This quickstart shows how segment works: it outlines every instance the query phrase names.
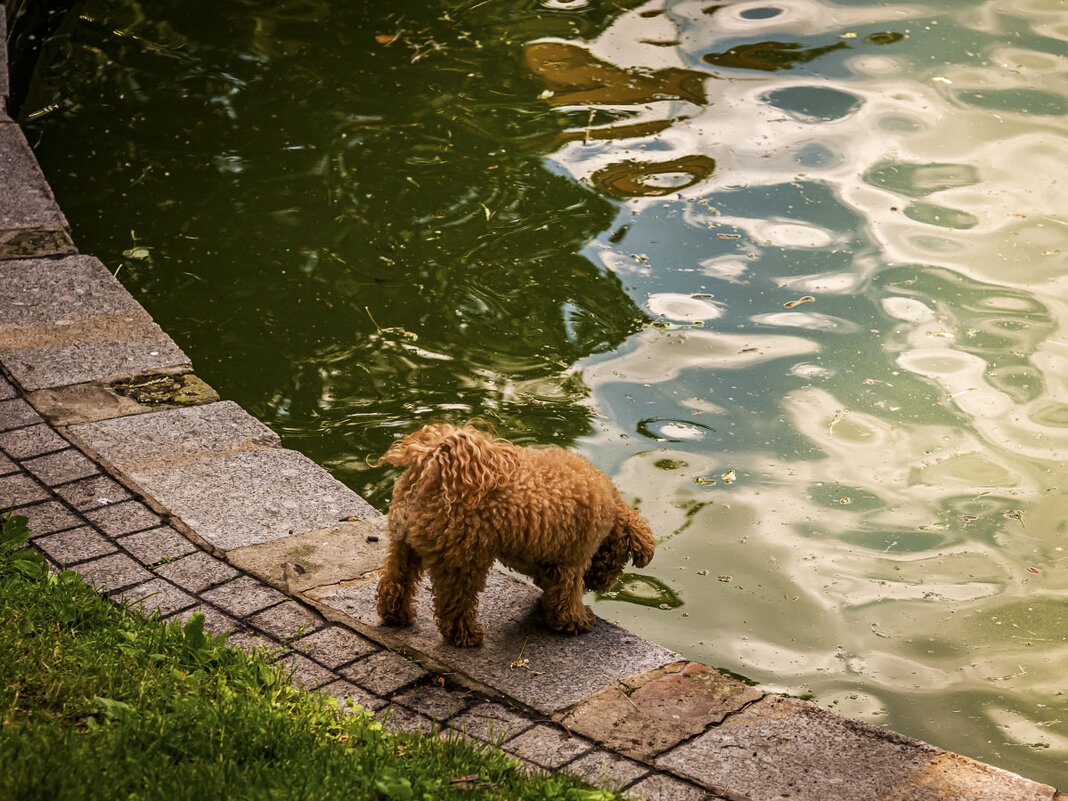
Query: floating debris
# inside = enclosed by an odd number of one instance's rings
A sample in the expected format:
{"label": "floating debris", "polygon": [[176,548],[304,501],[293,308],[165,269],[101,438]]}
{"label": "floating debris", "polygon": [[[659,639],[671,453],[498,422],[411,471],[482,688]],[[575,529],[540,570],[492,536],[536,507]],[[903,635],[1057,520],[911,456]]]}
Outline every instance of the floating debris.
{"label": "floating debris", "polygon": [[789,309],[793,308],[801,304],[811,302],[815,302],[815,298],[812,296],[805,296],[796,300],[789,301],[784,304],[784,308]]}
{"label": "floating debris", "polygon": [[1017,509],[1018,510],[1009,510],[1002,513],[1003,518],[1015,520],[1020,523],[1021,527],[1025,527],[1022,515],[1022,511]]}
{"label": "floating debris", "polygon": [[1028,567],[1027,570],[1029,573],[1036,574],[1040,572],[1038,568],[1032,567]]}
{"label": "floating debris", "polygon": [[736,471],[732,469],[721,475],[722,480],[727,484],[732,484],[736,479]]}

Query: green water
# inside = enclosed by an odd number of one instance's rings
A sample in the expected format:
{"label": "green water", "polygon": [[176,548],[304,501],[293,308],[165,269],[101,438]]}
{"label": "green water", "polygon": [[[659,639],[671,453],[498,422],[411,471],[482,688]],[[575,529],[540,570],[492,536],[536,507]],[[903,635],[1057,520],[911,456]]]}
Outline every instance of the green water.
{"label": "green water", "polygon": [[519,1],[391,4],[304,2],[90,2],[76,3],[47,43],[20,117],[82,248],[106,262],[192,357],[202,376],[383,509],[393,475],[366,466],[398,434],[430,420],[481,418],[521,443],[563,443],[592,457],[645,513],[662,541],[654,563],[595,605],[596,611],[702,662],[1068,789],[1068,504],[1068,288],[1065,257],[1068,166],[1067,13],[1056,0],[913,3]]}

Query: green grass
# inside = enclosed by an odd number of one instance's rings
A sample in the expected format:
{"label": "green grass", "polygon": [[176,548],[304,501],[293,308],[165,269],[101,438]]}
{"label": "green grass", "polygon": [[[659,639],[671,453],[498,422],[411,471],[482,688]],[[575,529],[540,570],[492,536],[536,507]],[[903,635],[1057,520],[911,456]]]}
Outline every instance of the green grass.
{"label": "green grass", "polygon": [[[494,748],[473,748],[457,739],[391,733],[363,711],[344,714],[333,700],[292,687],[284,673],[258,653],[249,656],[203,630],[203,618],[197,614],[187,623],[163,623],[104,601],[71,570],[50,575],[41,556],[23,546],[28,534],[25,517],[10,515],[3,519],[0,552],[0,799],[154,799],[202,801],[209,799],[345,799],[566,799],[570,801],[607,801],[615,796],[588,788],[570,777],[530,775]],[[453,778],[477,774],[476,788],[453,787]]]}

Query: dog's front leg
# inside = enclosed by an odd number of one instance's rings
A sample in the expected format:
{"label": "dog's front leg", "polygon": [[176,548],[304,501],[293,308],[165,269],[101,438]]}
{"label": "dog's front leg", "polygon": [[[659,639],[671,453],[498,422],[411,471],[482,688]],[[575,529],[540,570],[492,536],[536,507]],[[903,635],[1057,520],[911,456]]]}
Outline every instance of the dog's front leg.
{"label": "dog's front leg", "polygon": [[436,622],[440,633],[445,640],[459,647],[469,647],[479,645],[483,639],[483,630],[477,619],[477,598],[484,587],[489,565],[465,564],[461,565],[448,562],[442,562],[430,566],[429,570],[433,587]]}
{"label": "dog's front leg", "polygon": [[387,625],[410,626],[415,616],[415,589],[422,571],[421,557],[406,543],[399,539],[391,539],[383,572],[376,590],[376,605],[379,616]]}
{"label": "dog's front leg", "polygon": [[582,603],[584,568],[555,566],[546,570],[541,577],[544,592],[541,601],[542,607],[548,627],[562,633],[575,634],[591,631],[596,619],[593,613]]}

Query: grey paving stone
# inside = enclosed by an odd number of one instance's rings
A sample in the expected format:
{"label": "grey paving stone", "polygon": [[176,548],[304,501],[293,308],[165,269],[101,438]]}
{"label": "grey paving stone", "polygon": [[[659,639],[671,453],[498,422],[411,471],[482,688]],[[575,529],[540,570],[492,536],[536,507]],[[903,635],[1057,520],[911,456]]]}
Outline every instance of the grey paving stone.
{"label": "grey paving stone", "polygon": [[77,570],[89,584],[93,586],[100,592],[109,592],[141,583],[152,578],[152,574],[126,554],[113,554],[96,560],[78,565]]}
{"label": "grey paving stone", "polygon": [[86,511],[85,517],[99,527],[110,536],[115,537],[159,526],[161,522],[160,517],[139,502],[131,500]]}
{"label": "grey paving stone", "polygon": [[397,706],[390,706],[375,714],[384,727],[392,731],[402,733],[414,733],[418,732],[428,736],[439,729],[438,724],[430,718],[412,711],[406,708]]}
{"label": "grey paving stone", "polygon": [[335,669],[360,657],[379,650],[379,646],[367,639],[341,626],[334,625],[292,641],[291,647],[311,657],[328,667]]}
{"label": "grey paving stone", "polygon": [[42,417],[24,400],[20,398],[0,401],[0,431],[4,431],[36,424],[43,423]]}
{"label": "grey paving stone", "polygon": [[502,749],[530,761],[539,766],[549,769],[556,769],[592,750],[593,744],[584,738],[572,736],[556,727],[540,724],[511,738],[503,744]]}
{"label": "grey paving stone", "polygon": [[25,474],[18,473],[0,477],[0,509],[23,506],[32,503],[48,499],[51,494],[30,476]]}
{"label": "grey paving stone", "polygon": [[129,499],[131,495],[125,488],[113,479],[105,475],[98,475],[54,488],[55,493],[63,498],[75,508],[82,511],[97,509]]}
{"label": "grey paving stone", "polygon": [[286,601],[269,608],[249,618],[246,622],[276,638],[284,641],[316,631],[325,625],[322,617],[315,612],[294,601]]}
{"label": "grey paving stone", "polygon": [[34,544],[60,565],[70,565],[97,557],[116,552],[115,545],[87,526],[35,538]]}
{"label": "grey paving stone", "polygon": [[225,454],[200,462],[186,462],[146,470],[132,469],[126,472],[144,491],[156,499],[212,546],[224,551],[286,537],[293,533],[326,526],[346,517],[378,514],[366,502],[302,454],[283,449],[256,449]]}
{"label": "grey paving stone", "polygon": [[186,624],[194,614],[199,613],[204,616],[204,630],[216,636],[233,632],[234,636],[243,631],[242,625],[236,620],[210,604],[201,604],[164,617],[168,621],[181,621]]}
{"label": "grey paving stone", "polygon": [[270,638],[249,630],[241,630],[231,634],[226,642],[228,646],[242,650],[250,655],[254,650],[265,651],[269,657],[277,657],[283,654],[286,650],[285,646]]}
{"label": "grey paving stone", "polygon": [[[33,535],[41,535],[85,525],[86,521],[76,515],[56,500],[51,500],[46,502],[20,508],[19,513],[28,516],[30,529]],[[2,492],[0,492],[0,501],[2,501]]]}
{"label": "grey paving stone", "polygon": [[[616,683],[619,678],[634,675],[682,659],[677,654],[601,619],[590,633],[572,637],[548,631],[535,609],[540,592],[531,585],[492,570],[480,599],[479,619],[485,630],[485,640],[479,648],[459,649],[443,642],[434,624],[430,596],[425,584],[419,594],[417,618],[412,626],[402,629],[381,626],[374,603],[375,580],[352,581],[308,591],[303,595],[350,618],[355,628],[380,633],[386,640],[430,657],[434,661],[473,678],[481,684],[501,689],[513,698],[547,716]],[[520,671],[510,666],[522,655],[529,669]]]}
{"label": "grey paving stone", "polygon": [[157,611],[163,616],[197,605],[197,599],[184,592],[169,582],[157,578],[113,594],[114,598],[125,601],[130,607],[139,611],[147,616]]}
{"label": "grey paving stone", "polygon": [[535,724],[519,712],[515,712],[500,704],[492,702],[482,702],[454,717],[448,725],[466,734],[487,742],[497,744],[530,728]]}
{"label": "grey paving stone", "polygon": [[24,228],[68,228],[67,223],[19,127],[10,123],[0,124],[0,230]]}
{"label": "grey paving stone", "polygon": [[20,468],[4,454],[0,452],[0,476],[6,475],[12,473],[18,472]]}
{"label": "grey paving stone", "polygon": [[[638,782],[625,792],[625,797],[647,801],[702,801],[709,799],[721,798],[695,786],[665,774],[656,774]],[[824,801],[831,801],[830,797]]]}
{"label": "grey paving stone", "polygon": [[926,744],[871,725],[842,718],[809,702],[770,696],[727,718],[724,722],[657,759],[656,765],[711,789],[723,788],[756,801],[770,801],[788,796],[795,801],[822,801],[831,797],[840,801],[874,801],[888,798],[915,801],[1049,801],[1054,789],[940,750]]}
{"label": "grey paving stone", "polygon": [[319,692],[339,700],[339,708],[343,710],[348,708],[345,702],[350,699],[357,705],[365,710],[373,712],[381,709],[388,705],[386,701],[345,680],[339,680],[319,687]]}
{"label": "grey paving stone", "polygon": [[200,593],[202,598],[229,613],[242,618],[249,616],[263,609],[285,600],[285,596],[268,586],[251,577],[241,576],[217,587]]}
{"label": "grey paving stone", "polygon": [[154,572],[196,595],[211,587],[230,580],[238,575],[238,571],[220,560],[202,551],[196,551],[176,561],[157,567]]}
{"label": "grey paving stone", "polygon": [[472,695],[469,691],[432,685],[415,687],[394,696],[392,702],[406,707],[432,718],[439,723],[443,723],[461,712],[471,704]]}
{"label": "grey paving stone", "polygon": [[17,392],[14,386],[2,375],[0,375],[0,400],[4,400],[15,397],[17,396]]}
{"label": "grey paving stone", "polygon": [[11,457],[17,460],[27,459],[61,450],[69,447],[69,443],[53,431],[49,426],[41,424],[0,433],[0,448]]}
{"label": "grey paving stone", "polygon": [[8,370],[27,392],[36,390],[167,369],[190,369],[188,359],[99,261],[87,256],[74,255],[62,258],[0,261],[0,304],[7,312],[0,323],[0,356]]}
{"label": "grey paving stone", "polygon": [[343,677],[379,696],[385,696],[430,675],[417,664],[396,653],[389,651],[379,651],[338,670]]}
{"label": "grey paving stone", "polygon": [[606,750],[597,749],[571,762],[566,768],[567,772],[572,774],[595,786],[613,790],[618,790],[649,774],[649,767]]}
{"label": "grey paving stone", "polygon": [[294,684],[300,685],[309,690],[313,690],[323,685],[337,681],[339,677],[335,673],[299,654],[290,654],[278,660],[279,664],[292,674],[291,678]]}
{"label": "grey paving stone", "polygon": [[180,533],[166,526],[163,526],[117,539],[117,543],[134,556],[139,561],[148,567],[165,561],[197,552],[196,546]]}
{"label": "grey paving stone", "polygon": [[42,456],[23,461],[22,466],[44,483],[52,487],[92,476],[100,472],[96,464],[75,449],[69,449]]}
{"label": "grey paving stone", "polygon": [[160,462],[175,460],[187,461],[201,457],[208,458],[214,454],[253,447],[276,447],[281,444],[278,436],[232,401],[220,402],[180,409],[170,409],[73,426],[72,431],[111,463],[125,471],[141,470]]}

